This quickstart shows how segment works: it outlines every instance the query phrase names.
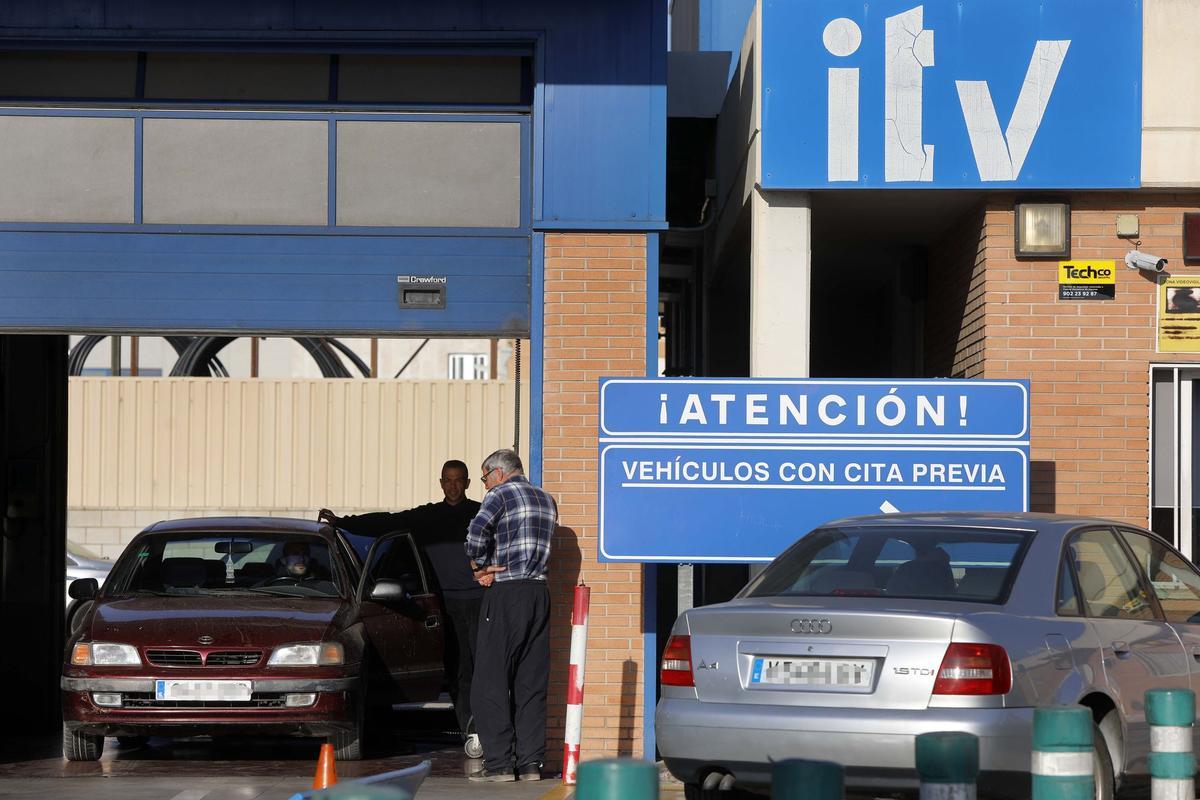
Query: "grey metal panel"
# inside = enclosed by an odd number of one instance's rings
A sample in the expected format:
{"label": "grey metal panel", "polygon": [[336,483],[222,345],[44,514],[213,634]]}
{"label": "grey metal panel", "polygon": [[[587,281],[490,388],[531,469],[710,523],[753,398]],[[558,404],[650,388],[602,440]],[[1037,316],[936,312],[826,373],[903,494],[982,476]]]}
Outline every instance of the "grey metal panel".
{"label": "grey metal panel", "polygon": [[0,174],[5,178],[0,184],[0,221],[132,223],[134,214],[134,187],[131,178],[134,167],[134,123],[133,119],[64,117],[5,117],[0,114]]}
{"label": "grey metal panel", "polygon": [[324,121],[280,120],[148,119],[144,121],[143,216],[145,223],[193,224],[322,225],[327,223],[327,180],[328,128]]}
{"label": "grey metal panel", "polygon": [[338,122],[337,137],[337,225],[442,227],[465,226],[490,227],[517,227],[520,223],[521,150],[520,123],[420,122]]}
{"label": "grey metal panel", "polygon": [[522,101],[522,77],[521,58],[517,56],[403,55],[346,54],[339,57],[338,98],[341,102],[514,104]]}
{"label": "grey metal panel", "polygon": [[172,52],[151,52],[146,55],[145,98],[150,99],[235,101],[263,100],[284,101],[321,101],[329,99],[330,57],[319,54],[178,53]]}
{"label": "grey metal panel", "polygon": [[0,50],[0,97],[131,98],[135,96],[137,79],[137,54],[133,52]]}

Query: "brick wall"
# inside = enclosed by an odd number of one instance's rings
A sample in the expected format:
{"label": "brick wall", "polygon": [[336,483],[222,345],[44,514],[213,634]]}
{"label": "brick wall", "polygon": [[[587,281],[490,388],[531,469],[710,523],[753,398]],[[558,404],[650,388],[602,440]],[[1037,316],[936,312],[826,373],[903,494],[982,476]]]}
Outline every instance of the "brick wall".
{"label": "brick wall", "polygon": [[1147,524],[1149,426],[1148,373],[1151,362],[1193,362],[1197,355],[1155,354],[1157,287],[1153,279],[1123,266],[1123,257],[1134,245],[1115,236],[1116,213],[1136,213],[1140,219],[1142,249],[1170,259],[1170,272],[1200,274],[1200,266],[1186,267],[1182,259],[1182,213],[1200,206],[1200,194],[1162,195],[1113,193],[1072,196],[1072,259],[1111,259],[1117,263],[1115,300],[1109,301],[1057,301],[1057,260],[1015,260],[1013,249],[1013,197],[993,196],[985,210],[983,243],[987,269],[985,378],[1030,378],[1032,394],[1032,510],[1102,515],[1141,524]]}
{"label": "brick wall", "polygon": [[545,242],[545,282],[543,404],[543,484],[558,500],[562,528],[554,541],[551,561],[552,617],[551,638],[552,656],[547,758],[556,765],[561,756],[573,586],[581,579],[592,587],[582,744],[584,758],[617,755],[640,755],[643,712],[642,605],[641,566],[597,563],[597,469],[598,379],[603,376],[644,376],[646,371],[646,237],[642,234],[547,235]]}
{"label": "brick wall", "polygon": [[984,368],[985,316],[984,309],[985,275],[984,264],[983,207],[967,215],[929,252],[924,339],[925,345],[925,374],[934,377],[976,378],[982,376]]}

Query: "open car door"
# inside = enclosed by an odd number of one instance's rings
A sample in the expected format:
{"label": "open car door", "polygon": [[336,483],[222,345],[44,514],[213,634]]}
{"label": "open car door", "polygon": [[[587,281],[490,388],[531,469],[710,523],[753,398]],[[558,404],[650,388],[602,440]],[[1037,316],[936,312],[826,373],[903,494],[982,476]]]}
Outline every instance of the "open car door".
{"label": "open car door", "polygon": [[368,667],[373,673],[372,684],[389,692],[393,702],[431,701],[438,697],[443,683],[443,612],[439,598],[430,589],[429,580],[410,534],[405,532],[387,534],[374,542],[367,556],[357,594],[361,616],[374,657]]}

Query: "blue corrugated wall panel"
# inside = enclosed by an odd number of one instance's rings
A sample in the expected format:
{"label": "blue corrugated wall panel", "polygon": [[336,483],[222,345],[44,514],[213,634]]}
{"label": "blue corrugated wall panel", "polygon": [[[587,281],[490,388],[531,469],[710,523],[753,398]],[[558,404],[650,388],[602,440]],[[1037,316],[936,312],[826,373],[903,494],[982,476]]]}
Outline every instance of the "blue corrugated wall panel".
{"label": "blue corrugated wall panel", "polygon": [[[259,332],[304,332],[528,335],[530,312],[530,241],[528,237],[463,237],[32,232],[0,231],[0,329],[73,330],[84,324],[90,329]],[[400,309],[397,302],[397,275],[447,275],[445,310]]]}

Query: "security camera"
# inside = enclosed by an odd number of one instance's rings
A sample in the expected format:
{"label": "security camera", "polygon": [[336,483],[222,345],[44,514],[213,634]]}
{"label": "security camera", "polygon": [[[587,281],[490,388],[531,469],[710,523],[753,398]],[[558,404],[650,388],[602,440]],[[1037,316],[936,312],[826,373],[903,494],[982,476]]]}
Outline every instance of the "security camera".
{"label": "security camera", "polygon": [[1128,268],[1159,273],[1165,270],[1168,263],[1167,259],[1135,250],[1128,253],[1125,258],[1125,263]]}

